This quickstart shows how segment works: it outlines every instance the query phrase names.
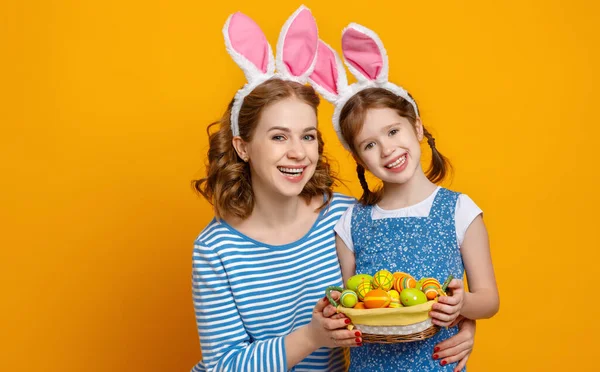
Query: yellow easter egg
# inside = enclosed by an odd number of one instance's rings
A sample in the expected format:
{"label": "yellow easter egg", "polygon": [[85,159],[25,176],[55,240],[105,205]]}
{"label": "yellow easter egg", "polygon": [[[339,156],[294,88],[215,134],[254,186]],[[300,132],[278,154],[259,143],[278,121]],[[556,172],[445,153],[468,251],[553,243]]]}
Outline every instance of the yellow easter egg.
{"label": "yellow easter egg", "polygon": [[360,300],[362,301],[367,293],[373,289],[372,286],[371,281],[362,281],[358,286],[356,291],[359,299]]}
{"label": "yellow easter egg", "polygon": [[392,304],[394,302],[400,302],[400,296],[399,292],[393,289],[392,289],[388,291],[388,295],[390,296]]}
{"label": "yellow easter egg", "polygon": [[364,303],[367,308],[382,308],[386,307],[391,303],[391,299],[387,292],[381,289],[373,289],[367,293],[364,297]]}
{"label": "yellow easter egg", "polygon": [[388,306],[388,308],[398,308],[405,307],[399,302],[391,302]]}
{"label": "yellow easter egg", "polygon": [[358,301],[358,297],[356,293],[349,289],[345,289],[341,294],[340,298],[340,302],[343,307],[351,308],[355,306]]}
{"label": "yellow easter egg", "polygon": [[374,274],[372,282],[373,282],[373,287],[381,289],[385,291],[389,290],[393,285],[393,274],[387,270],[381,270],[377,272]]}

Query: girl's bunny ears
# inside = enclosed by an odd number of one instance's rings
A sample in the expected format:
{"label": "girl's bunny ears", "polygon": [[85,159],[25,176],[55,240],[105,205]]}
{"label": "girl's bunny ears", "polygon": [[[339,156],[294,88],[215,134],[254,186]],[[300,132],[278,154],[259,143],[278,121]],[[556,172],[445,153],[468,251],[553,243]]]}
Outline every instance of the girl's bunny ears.
{"label": "girl's bunny ears", "polygon": [[324,42],[319,41],[319,47],[316,66],[309,79],[314,88],[327,100],[335,105],[333,123],[338,137],[346,149],[350,150],[341,133],[339,119],[341,111],[350,98],[362,90],[375,87],[386,89],[411,103],[418,118],[419,115],[417,105],[405,89],[388,81],[388,70],[389,66],[387,54],[378,35],[373,31],[355,23],[351,23],[342,31],[342,50],[347,67],[357,80],[354,84],[348,85],[344,68],[337,53]]}
{"label": "girl's bunny ears", "polygon": [[272,50],[259,26],[247,16],[239,12],[232,14],[225,23],[223,30],[227,51],[238,65],[244,72],[247,82],[235,95],[231,115],[231,129],[234,136],[239,136],[238,116],[245,97],[259,85],[272,77],[304,83],[308,82],[308,78],[313,71],[315,66],[318,46],[318,34],[316,22],[309,9],[301,5],[286,22],[281,30],[277,46],[277,55],[274,62]]}

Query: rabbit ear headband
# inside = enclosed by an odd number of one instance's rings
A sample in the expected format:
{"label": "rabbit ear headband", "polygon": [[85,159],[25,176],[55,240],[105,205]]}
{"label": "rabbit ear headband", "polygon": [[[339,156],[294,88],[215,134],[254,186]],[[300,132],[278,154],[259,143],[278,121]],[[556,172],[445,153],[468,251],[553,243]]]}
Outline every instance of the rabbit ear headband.
{"label": "rabbit ear headband", "polygon": [[418,118],[419,114],[416,104],[405,89],[388,81],[388,72],[389,66],[387,54],[378,35],[373,31],[355,23],[351,23],[342,31],[342,50],[346,65],[351,73],[356,77],[357,82],[351,85],[348,84],[344,68],[337,53],[320,39],[316,66],[309,79],[314,88],[328,101],[334,104],[333,125],[338,137],[346,149],[350,150],[341,133],[339,119],[341,111],[350,98],[362,90],[375,87],[385,89],[407,100],[413,107]]}
{"label": "rabbit ear headband", "polygon": [[315,66],[318,44],[318,34],[316,22],[309,9],[304,6],[300,6],[285,23],[280,33],[277,46],[277,55],[275,60],[272,51],[264,34],[258,25],[249,17],[239,12],[232,14],[225,23],[223,31],[227,51],[236,63],[244,72],[247,82],[235,95],[231,115],[231,129],[234,136],[239,136],[238,116],[245,97],[259,85],[269,79],[275,77],[285,80],[295,81],[303,84],[308,82],[308,78],[313,71]]}

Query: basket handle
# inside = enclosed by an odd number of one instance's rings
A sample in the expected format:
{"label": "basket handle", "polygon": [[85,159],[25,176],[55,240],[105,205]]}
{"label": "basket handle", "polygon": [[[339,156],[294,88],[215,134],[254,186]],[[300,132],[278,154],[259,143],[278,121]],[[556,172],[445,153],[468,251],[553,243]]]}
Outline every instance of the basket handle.
{"label": "basket handle", "polygon": [[343,290],[343,288],[336,286],[328,286],[325,291],[327,299],[328,299],[331,305],[337,308],[339,304],[338,303],[338,302],[334,300],[331,296],[331,291],[333,290],[337,291],[341,293]]}
{"label": "basket handle", "polygon": [[442,289],[445,293],[447,290],[447,288],[451,281],[452,281],[453,277],[450,273],[446,280],[442,286]]}

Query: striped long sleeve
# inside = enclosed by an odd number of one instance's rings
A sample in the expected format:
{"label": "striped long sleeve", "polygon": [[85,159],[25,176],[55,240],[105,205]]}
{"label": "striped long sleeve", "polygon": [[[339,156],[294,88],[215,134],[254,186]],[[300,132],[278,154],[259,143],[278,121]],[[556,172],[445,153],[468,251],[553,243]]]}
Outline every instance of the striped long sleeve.
{"label": "striped long sleeve", "polygon": [[[193,259],[193,296],[197,322],[197,328],[201,343],[204,367],[206,371],[239,371],[243,372],[262,371],[285,371],[287,365],[284,343],[284,336],[276,337],[266,340],[252,340],[246,331],[235,304],[227,276],[219,256],[211,248],[195,245]],[[196,367],[193,371],[201,371],[200,367]]]}

